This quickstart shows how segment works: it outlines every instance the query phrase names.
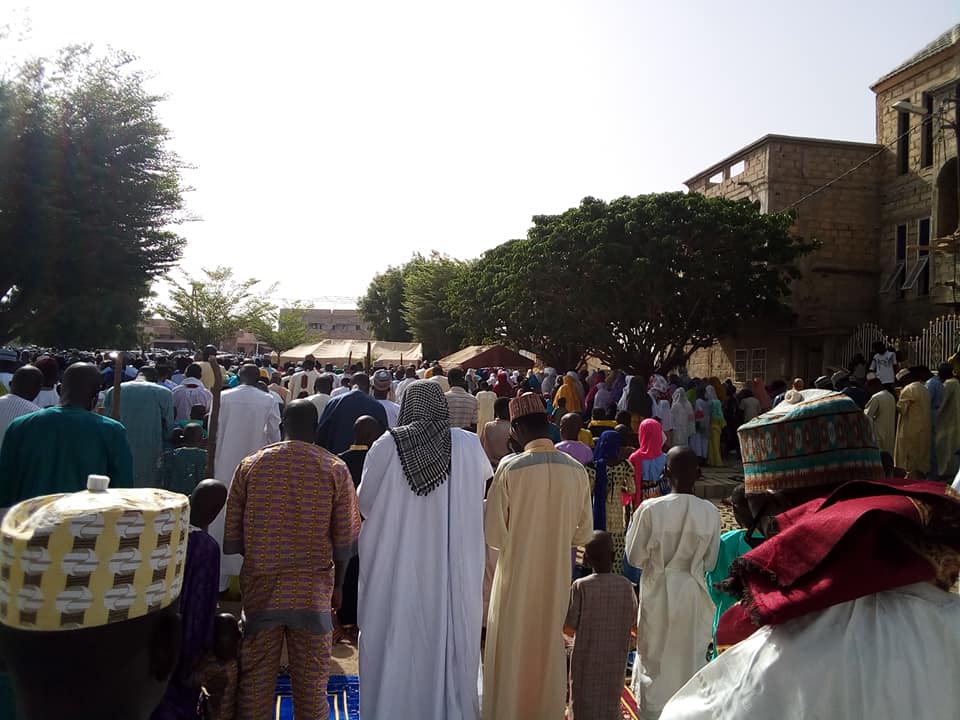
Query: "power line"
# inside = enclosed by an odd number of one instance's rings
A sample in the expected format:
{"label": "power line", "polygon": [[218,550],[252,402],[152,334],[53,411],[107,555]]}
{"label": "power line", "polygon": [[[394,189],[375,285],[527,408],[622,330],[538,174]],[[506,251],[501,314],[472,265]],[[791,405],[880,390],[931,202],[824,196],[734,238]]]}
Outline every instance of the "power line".
{"label": "power line", "polygon": [[[842,174],[810,192],[788,206],[783,210],[790,210],[795,208],[802,203],[857,171],[884,153],[887,149],[896,144],[904,137],[918,129],[923,127],[924,123],[920,122],[899,135],[892,141],[883,146],[876,152]],[[932,116],[930,118],[932,122]]]}

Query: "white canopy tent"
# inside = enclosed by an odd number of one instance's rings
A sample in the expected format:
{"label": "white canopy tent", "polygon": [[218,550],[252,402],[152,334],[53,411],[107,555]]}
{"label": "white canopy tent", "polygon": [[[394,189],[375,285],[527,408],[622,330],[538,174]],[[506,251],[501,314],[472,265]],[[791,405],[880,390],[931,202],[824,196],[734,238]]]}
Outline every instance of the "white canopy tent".
{"label": "white canopy tent", "polygon": [[[278,360],[282,363],[302,361],[307,354],[313,355],[320,365],[330,363],[341,367],[349,363],[364,362],[367,354],[368,341],[325,339],[318,342],[304,344],[283,352]],[[419,363],[422,359],[422,344],[380,341],[370,341],[371,358],[374,365],[381,365]]]}

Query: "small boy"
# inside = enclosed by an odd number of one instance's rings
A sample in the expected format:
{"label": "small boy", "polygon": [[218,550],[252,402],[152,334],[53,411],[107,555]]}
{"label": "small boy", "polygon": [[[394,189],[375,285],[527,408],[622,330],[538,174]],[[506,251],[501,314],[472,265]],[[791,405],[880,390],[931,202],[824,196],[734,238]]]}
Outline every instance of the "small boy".
{"label": "small boy", "polygon": [[174,428],[171,438],[173,448],[164,452],[158,463],[158,475],[160,488],[189,495],[192,493],[200,481],[204,479],[208,457],[207,452],[202,446],[204,442],[202,425],[192,422],[183,428]]}
{"label": "small boy", "polygon": [[199,666],[204,657],[213,647],[215,639],[215,621],[219,588],[220,564],[220,547],[207,530],[226,502],[228,488],[217,480],[208,479],[199,483],[190,496],[190,529],[184,563],[184,576],[180,599],[180,608],[182,635],[179,659],[162,701],[152,715],[151,720],[174,720],[185,717],[194,717],[200,696]]}
{"label": "small boy", "polygon": [[571,664],[572,716],[574,720],[617,720],[620,716],[620,699],[624,689],[624,674],[631,643],[631,632],[635,625],[638,604],[632,585],[625,577],[611,573],[615,555],[613,539],[606,531],[595,531],[591,540],[585,547],[585,562],[594,570],[591,575],[577,580],[572,584],[568,611],[564,624],[564,634],[575,637]]}
{"label": "small boy", "polygon": [[211,720],[231,720],[235,717],[238,679],[238,663],[241,634],[237,619],[232,614],[224,613],[216,616],[215,621],[213,650],[204,658],[200,668],[201,681],[205,692],[204,699],[206,707],[205,717]]}
{"label": "small boy", "polygon": [[[366,415],[358,418],[354,424],[354,444],[346,451],[339,454],[339,458],[344,461],[349,469],[355,487],[359,486],[366,456],[370,446],[384,433],[384,428],[376,418]],[[347,634],[344,628],[350,628],[350,639],[356,639],[359,569],[359,560],[357,555],[349,561],[344,580],[341,605],[334,615],[338,625],[334,627],[333,644],[341,642]]]}
{"label": "small boy", "polygon": [[175,423],[177,427],[184,429],[189,425],[195,424],[200,426],[202,430],[202,438],[206,440],[207,436],[206,426],[207,408],[201,404],[191,406],[189,419],[183,419]]}
{"label": "small boy", "polygon": [[667,454],[663,476],[673,490],[670,494],[645,500],[634,513],[626,538],[626,562],[642,570],[637,635],[637,658],[634,664],[632,686],[642,716],[658,717],[667,702],[707,661],[707,652],[712,640],[712,629],[715,607],[706,585],[705,574],[715,569],[718,554],[721,525],[719,511],[712,503],[694,495],[694,487],[700,476],[698,457],[689,447],[674,447]]}

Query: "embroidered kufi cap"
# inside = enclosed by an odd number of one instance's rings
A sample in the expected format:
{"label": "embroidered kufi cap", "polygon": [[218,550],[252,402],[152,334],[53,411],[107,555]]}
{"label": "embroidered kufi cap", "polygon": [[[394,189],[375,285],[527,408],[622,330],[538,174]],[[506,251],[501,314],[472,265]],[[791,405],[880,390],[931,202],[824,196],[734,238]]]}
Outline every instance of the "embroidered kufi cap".
{"label": "embroidered kufi cap", "polygon": [[546,414],[546,408],[541,396],[535,393],[529,392],[511,400],[509,404],[509,413],[511,422],[521,417],[534,414]]}
{"label": "embroidered kufi cap", "polygon": [[743,425],[738,430],[743,462],[745,490],[748,494],[846,483],[850,481],[884,479],[884,473],[872,423],[848,396],[835,392],[806,391],[791,393],[787,402]]}
{"label": "embroidered kufi cap", "polygon": [[139,617],[165,608],[179,597],[183,580],[184,561],[189,527],[189,501],[185,495],[157,489],[109,489],[109,477],[90,475],[87,491],[36,497],[14,505],[0,523],[0,624],[23,630],[54,631],[96,627]]}

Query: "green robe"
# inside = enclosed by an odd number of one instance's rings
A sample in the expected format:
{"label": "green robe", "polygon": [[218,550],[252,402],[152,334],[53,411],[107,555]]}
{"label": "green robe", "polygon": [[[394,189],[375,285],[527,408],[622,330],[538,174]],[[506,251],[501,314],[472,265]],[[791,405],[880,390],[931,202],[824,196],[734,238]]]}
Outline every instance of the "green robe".
{"label": "green robe", "polygon": [[20,501],[42,495],[86,490],[88,474],[109,475],[112,488],[133,488],[132,456],[123,425],[107,417],[80,408],[57,406],[16,418],[9,426],[0,449],[0,507],[7,508]]}

